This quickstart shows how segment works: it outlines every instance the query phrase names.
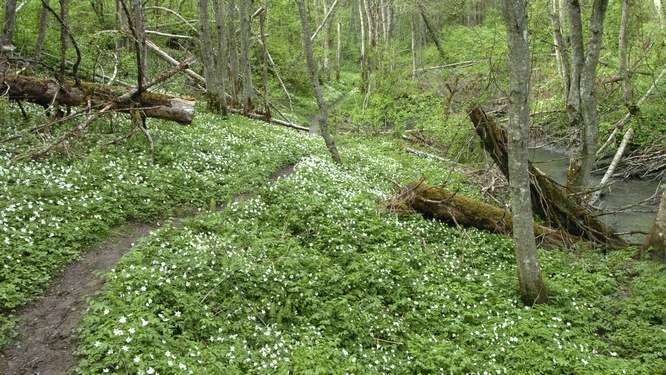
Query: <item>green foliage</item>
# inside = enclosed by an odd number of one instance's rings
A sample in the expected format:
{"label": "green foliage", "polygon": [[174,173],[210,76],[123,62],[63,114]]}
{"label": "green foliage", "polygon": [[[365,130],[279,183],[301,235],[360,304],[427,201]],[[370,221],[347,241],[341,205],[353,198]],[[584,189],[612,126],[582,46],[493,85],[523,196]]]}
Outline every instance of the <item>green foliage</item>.
{"label": "green foliage", "polygon": [[[140,135],[121,146],[104,146],[113,135],[95,132],[87,135],[83,148],[93,147],[82,159],[56,157],[37,162],[17,162],[11,159],[21,150],[10,151],[5,144],[0,146],[0,230],[3,239],[0,248],[4,261],[0,281],[1,344],[8,342],[7,327],[12,311],[44,288],[52,275],[71,261],[90,244],[108,234],[110,228],[126,221],[146,221],[173,215],[175,210],[186,207],[198,209],[209,207],[211,201],[226,202],[233,193],[250,190],[261,185],[274,170],[316,150],[315,142],[294,139],[285,131],[274,129],[236,116],[221,124],[218,117],[200,114],[192,127],[156,122],[151,134],[156,141],[155,159],[152,163],[148,145]],[[2,128],[2,138],[24,128],[20,126]]]}
{"label": "green foliage", "polygon": [[[255,198],[190,222],[184,230],[165,228],[139,244],[108,276],[104,294],[93,300],[81,326],[80,373],[116,372],[203,373],[484,373],[660,373],[665,371],[663,357],[666,334],[662,301],[666,296],[664,268],[655,264],[633,261],[626,250],[607,256],[588,250],[581,255],[559,251],[541,252],[542,266],[552,292],[551,304],[532,308],[522,305],[516,296],[514,247],[509,239],[472,230],[457,229],[415,216],[399,218],[377,208],[392,193],[386,175],[405,181],[417,174],[405,165],[421,165],[425,175],[436,173],[442,166],[396,152],[391,142],[368,142],[357,138],[343,140],[342,148],[347,165],[342,170],[323,156],[310,156],[297,164],[295,174],[260,190]],[[448,183],[466,190],[458,177]]]}

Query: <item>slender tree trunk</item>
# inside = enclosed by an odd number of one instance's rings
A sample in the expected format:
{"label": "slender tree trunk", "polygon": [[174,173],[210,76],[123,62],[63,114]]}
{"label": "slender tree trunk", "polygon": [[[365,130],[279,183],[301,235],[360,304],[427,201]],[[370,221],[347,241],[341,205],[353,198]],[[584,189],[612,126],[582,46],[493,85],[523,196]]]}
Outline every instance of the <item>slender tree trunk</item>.
{"label": "slender tree trunk", "polygon": [[513,228],[513,235],[516,245],[516,256],[518,267],[519,288],[522,299],[525,304],[543,303],[547,301],[547,292],[541,276],[534,236],[534,224],[531,204],[528,165],[529,115],[529,92],[530,62],[527,23],[527,0],[504,0],[504,12],[506,20],[509,55],[510,87],[509,125],[508,129],[509,163],[509,182],[510,186]]}
{"label": "slender tree trunk", "polygon": [[3,32],[2,37],[0,41],[0,49],[4,50],[7,49],[11,49],[13,42],[13,37],[15,30],[16,16],[16,12],[17,0],[6,0],[4,17]]}
{"label": "slender tree trunk", "polygon": [[660,203],[655,222],[645,244],[644,249],[652,248],[655,252],[655,255],[660,256],[663,261],[666,261],[666,188],[661,197]]}
{"label": "slender tree trunk", "polygon": [[360,52],[361,74],[361,78],[362,92],[367,92],[369,83],[369,71],[366,53],[366,31],[364,21],[364,13],[363,6],[364,0],[358,0],[358,7],[360,23]]}
{"label": "slender tree trunk", "polygon": [[421,16],[423,20],[428,33],[435,44],[441,58],[444,63],[447,59],[443,49],[440,42],[437,32],[432,25],[427,15],[426,10],[424,6],[420,0],[417,0],[417,5]]}
{"label": "slender tree trunk", "polygon": [[217,35],[218,55],[216,63],[216,68],[218,76],[218,81],[219,89],[218,93],[220,102],[220,110],[223,115],[227,115],[227,109],[226,92],[228,72],[228,55],[227,40],[225,20],[226,15],[225,12],[224,0],[214,0],[215,12],[215,23],[217,31]]}
{"label": "slender tree trunk", "polygon": [[412,17],[411,28],[411,52],[412,74],[412,80],[416,80],[417,69],[416,50],[416,29],[415,24],[416,22],[415,17]]}
{"label": "slender tree trunk", "polygon": [[[39,16],[39,25],[37,38],[36,42],[35,53],[35,57],[38,61],[40,59],[44,44],[48,27],[48,18],[49,12],[46,6],[42,5]],[[49,6],[50,4],[50,0],[44,0]]]}
{"label": "slender tree trunk", "polygon": [[313,86],[317,102],[320,110],[319,121],[319,130],[331,155],[332,159],[338,164],[342,164],[334,139],[331,135],[328,128],[328,108],[323,96],[317,73],[317,67],[314,58],[312,49],[311,36],[307,12],[305,7],[304,0],[296,0],[298,7],[303,33],[303,44],[307,62],[309,75]]}
{"label": "slender tree trunk", "polygon": [[134,30],[135,44],[137,59],[137,66],[138,88],[139,93],[141,93],[146,82],[146,69],[147,63],[146,61],[147,53],[145,32],[144,19],[142,0],[132,0],[132,22]]}
{"label": "slender tree trunk", "polygon": [[567,99],[567,111],[569,122],[569,127],[573,133],[571,140],[571,158],[567,175],[567,185],[571,188],[581,167],[578,158],[582,151],[581,136],[583,123],[582,119],[581,108],[580,90],[581,76],[585,62],[583,40],[583,34],[581,12],[580,4],[578,0],[568,0],[567,7],[571,32],[570,33],[572,56],[570,86],[569,95]]}
{"label": "slender tree trunk", "polygon": [[209,0],[198,0],[199,29],[202,59],[204,67],[204,77],[205,75],[209,110],[213,112],[219,112],[222,110],[221,105],[221,101],[224,96],[224,92],[220,93],[219,80],[219,73],[215,61],[215,54],[213,40],[211,34],[209,16]]}
{"label": "slender tree trunk", "polygon": [[268,2],[266,1],[263,11],[260,14],[260,36],[261,44],[264,46],[263,51],[263,65],[262,74],[263,90],[264,112],[265,118],[267,122],[270,122],[271,116],[271,111],[268,100],[268,75],[269,61],[267,45],[265,26],[267,11]]}
{"label": "slender tree trunk", "polygon": [[243,87],[244,91],[243,106],[243,110],[245,114],[251,113],[253,109],[252,98],[253,92],[252,73],[249,59],[250,51],[250,18],[249,11],[251,0],[241,0],[240,5],[241,54],[241,63],[243,71]]}
{"label": "slender tree trunk", "polygon": [[570,70],[568,49],[565,41],[563,35],[559,8],[560,0],[552,0],[550,17],[553,30],[553,36],[555,47],[557,67],[562,79],[564,90],[564,95],[565,101],[569,95],[571,74]]}
{"label": "slender tree trunk", "polygon": [[228,32],[229,70],[229,80],[231,88],[231,94],[232,106],[236,106],[240,103],[239,98],[241,85],[239,79],[239,64],[238,46],[235,29],[235,24],[233,20],[237,14],[236,9],[235,2],[232,0],[228,3]]}
{"label": "slender tree trunk", "polygon": [[623,94],[624,103],[627,108],[631,108],[632,96],[632,87],[628,67],[628,38],[629,22],[631,6],[631,0],[622,0],[622,8],[620,30],[618,40],[619,68],[618,75],[622,78]]}
{"label": "slender tree trunk", "polygon": [[341,24],[339,21],[337,24],[337,37],[336,58],[336,80],[339,81],[341,77],[341,49],[342,45],[341,40]]}
{"label": "slender tree trunk", "polygon": [[329,57],[330,47],[331,25],[330,18],[326,19],[328,12],[328,7],[327,0],[322,0],[322,3],[324,15],[324,23],[322,27],[324,28],[323,49],[323,70],[322,75],[326,81],[330,76],[330,61]]}

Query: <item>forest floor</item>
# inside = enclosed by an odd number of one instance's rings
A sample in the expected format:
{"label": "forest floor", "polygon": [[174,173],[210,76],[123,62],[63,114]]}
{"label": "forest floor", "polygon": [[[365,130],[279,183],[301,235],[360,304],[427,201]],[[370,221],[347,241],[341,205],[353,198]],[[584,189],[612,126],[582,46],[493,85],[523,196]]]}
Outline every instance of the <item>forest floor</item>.
{"label": "forest floor", "polygon": [[[3,148],[0,223],[9,243],[0,243],[5,263],[0,285],[3,343],[11,342],[14,323],[30,299],[44,292],[44,300],[61,297],[77,306],[75,312],[55,311],[66,316],[62,327],[78,322],[75,345],[59,336],[55,339],[76,355],[70,363],[81,373],[304,373],[319,369],[323,373],[461,373],[482,371],[505,373],[659,373],[665,371],[666,315],[662,306],[666,293],[666,270],[657,263],[633,260],[634,249],[606,253],[588,248],[542,251],[539,255],[552,298],[548,306],[523,306],[516,297],[513,249],[511,239],[470,229],[452,227],[414,215],[396,216],[383,207],[395,192],[394,180],[404,184],[422,177],[472,197],[481,197],[480,189],[452,164],[407,153],[391,137],[340,135],[338,139],[345,167],[332,164],[319,138],[233,116],[226,119],[202,113],[190,128],[160,123],[152,128],[156,146],[154,158],[141,136],[114,147],[103,146],[111,135],[103,125],[66,153],[36,162],[13,162],[17,149]],[[96,250],[111,244],[123,255],[117,263],[104,261],[102,280],[91,271],[78,289],[57,287],[69,277],[79,277],[67,265],[86,264]],[[110,233],[122,223],[149,222],[194,212],[197,217],[174,225],[145,225],[128,232],[142,238],[117,237]],[[49,342],[48,355],[62,355],[46,333],[27,338]],[[274,182],[275,171],[286,165],[295,165]],[[24,330],[20,317],[18,342],[35,330]],[[5,132],[21,130],[21,122]],[[26,355],[34,350],[22,344]]]}
{"label": "forest floor", "polygon": [[[52,281],[46,292],[36,300],[21,308],[17,313],[17,331],[14,343],[1,354],[0,374],[39,374],[62,375],[70,373],[75,362],[74,352],[77,343],[75,337],[81,318],[86,308],[88,300],[103,288],[104,282],[102,275],[111,271],[121,257],[128,253],[136,243],[144,240],[154,231],[166,224],[174,228],[182,228],[185,221],[197,216],[177,217],[163,223],[148,224],[142,223],[129,223],[121,227],[101,243],[83,254],[80,259],[66,267],[62,274]],[[289,164],[278,169],[268,178],[269,183],[287,176],[294,172],[294,164]],[[245,192],[234,195],[232,202],[237,203],[252,197],[253,193]],[[225,209],[225,205],[218,209],[219,213]]]}

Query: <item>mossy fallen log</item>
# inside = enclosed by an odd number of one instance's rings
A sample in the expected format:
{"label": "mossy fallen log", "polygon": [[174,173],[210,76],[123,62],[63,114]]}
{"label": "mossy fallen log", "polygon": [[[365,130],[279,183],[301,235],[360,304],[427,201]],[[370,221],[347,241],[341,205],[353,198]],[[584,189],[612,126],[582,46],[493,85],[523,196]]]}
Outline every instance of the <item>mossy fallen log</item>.
{"label": "mossy fallen log", "polygon": [[[587,207],[579,204],[567,194],[566,190],[531,164],[529,162],[531,200],[534,213],[545,221],[546,226],[563,229],[572,235],[606,246],[615,247],[621,247],[628,246],[626,242],[614,233],[612,229],[597,219]],[[505,131],[496,125],[493,119],[480,108],[474,108],[469,115],[484,148],[493,159],[505,177],[509,178],[508,167],[508,161],[507,140]]]}
{"label": "mossy fallen log", "polygon": [[[513,229],[511,215],[509,211],[465,196],[459,193],[450,191],[440,187],[433,187],[421,182],[412,184],[397,199],[401,200],[403,204],[425,216],[463,227],[472,227],[499,234],[511,235]],[[567,246],[575,242],[576,238],[560,231],[540,225],[534,224],[534,231],[538,243],[549,246]]]}
{"label": "mossy fallen log", "polygon": [[[77,87],[73,81],[66,80],[60,85],[56,80],[25,76],[8,75],[0,77],[0,90],[5,91],[8,99],[18,101],[26,101],[48,107],[54,104],[73,107],[90,105],[95,106],[116,101],[127,92],[127,88],[118,88],[110,86],[106,86],[84,81]],[[193,120],[195,102],[187,98],[183,98],[150,92],[143,92],[140,96],[127,99],[116,103],[121,112],[128,112],[130,107],[135,107],[141,110],[148,117],[173,121],[183,124],[190,124]]]}

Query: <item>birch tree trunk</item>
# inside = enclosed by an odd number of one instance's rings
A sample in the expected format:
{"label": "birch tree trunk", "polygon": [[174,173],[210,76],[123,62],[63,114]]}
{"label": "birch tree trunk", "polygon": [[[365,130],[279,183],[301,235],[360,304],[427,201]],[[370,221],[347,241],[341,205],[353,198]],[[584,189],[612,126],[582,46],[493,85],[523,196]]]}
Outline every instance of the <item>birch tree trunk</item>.
{"label": "birch tree trunk", "polygon": [[227,115],[227,109],[226,92],[228,72],[228,55],[227,40],[225,20],[226,15],[225,12],[224,0],[214,0],[215,23],[217,31],[217,39],[218,55],[216,61],[216,69],[218,77],[218,81],[219,89],[218,94],[219,98],[220,110],[223,115]]}
{"label": "birch tree trunk", "polygon": [[4,14],[3,32],[2,37],[0,41],[0,47],[3,51],[7,49],[11,49],[13,41],[13,37],[15,30],[16,16],[16,12],[17,0],[6,0]]}
{"label": "birch tree trunk", "polygon": [[[38,32],[35,50],[35,57],[38,61],[40,59],[44,44],[46,36],[48,25],[48,17],[49,13],[46,6],[42,5],[40,10]],[[50,5],[50,0],[45,0],[46,5]]]}
{"label": "birch tree trunk", "polygon": [[364,18],[364,13],[363,6],[364,0],[358,0],[358,7],[360,23],[360,54],[361,74],[361,78],[362,92],[367,92],[369,83],[369,71],[366,53],[366,32]]}
{"label": "birch tree trunk", "polygon": [[416,80],[417,69],[416,48],[416,29],[415,25],[416,21],[415,17],[412,16],[411,29],[411,53],[412,75],[412,80]]}
{"label": "birch tree trunk", "polygon": [[328,108],[323,96],[317,73],[317,68],[313,55],[310,29],[307,12],[305,7],[304,0],[296,0],[303,31],[303,44],[307,62],[308,70],[320,111],[319,120],[319,130],[325,142],[327,148],[333,160],[338,164],[342,164],[334,139],[331,135],[328,128]]}
{"label": "birch tree trunk", "polygon": [[243,111],[246,115],[253,111],[252,97],[253,93],[253,88],[251,68],[249,59],[250,49],[250,18],[249,11],[251,0],[240,0],[240,19],[241,41],[241,62],[243,73],[243,88],[244,92],[243,105]]}
{"label": "birch tree trunk", "polygon": [[518,272],[519,288],[522,300],[527,305],[547,302],[547,294],[545,285],[542,279],[537,255],[531,203],[528,166],[529,121],[530,117],[529,94],[530,61],[527,23],[527,0],[504,0],[503,4],[507,33],[509,56],[510,92],[508,142],[509,186],[510,184],[513,230],[513,235],[516,247],[516,256]]}
{"label": "birch tree trunk", "polygon": [[209,16],[209,0],[198,0],[199,31],[202,59],[204,67],[204,77],[205,75],[209,110],[213,112],[220,112],[222,109],[221,102],[221,98],[224,98],[224,92],[220,93],[219,74],[215,60],[215,53],[213,45],[213,40],[211,34]]}

